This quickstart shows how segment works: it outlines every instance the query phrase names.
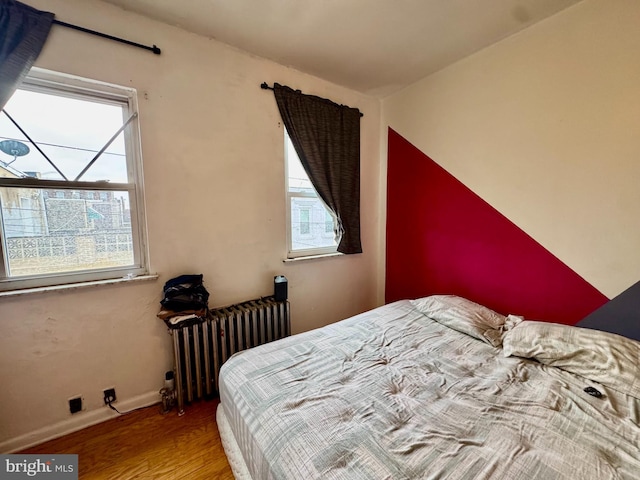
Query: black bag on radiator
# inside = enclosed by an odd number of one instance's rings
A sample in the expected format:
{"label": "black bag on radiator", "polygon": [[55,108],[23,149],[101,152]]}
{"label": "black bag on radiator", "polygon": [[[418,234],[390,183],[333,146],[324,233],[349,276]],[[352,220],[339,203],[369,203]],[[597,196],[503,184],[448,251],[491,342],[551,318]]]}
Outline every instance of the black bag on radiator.
{"label": "black bag on radiator", "polygon": [[194,310],[207,309],[209,294],[203,284],[203,274],[195,275],[182,275],[174,278],[166,282],[163,289],[164,297],[160,302],[163,308],[176,312],[188,310]]}

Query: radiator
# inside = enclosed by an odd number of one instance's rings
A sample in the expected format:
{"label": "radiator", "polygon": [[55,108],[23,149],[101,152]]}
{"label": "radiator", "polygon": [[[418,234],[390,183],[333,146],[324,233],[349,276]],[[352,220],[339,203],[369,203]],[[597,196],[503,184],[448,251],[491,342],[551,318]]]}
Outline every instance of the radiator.
{"label": "radiator", "polygon": [[290,317],[288,301],[277,301],[270,296],[210,310],[208,315],[187,326],[169,330],[173,337],[175,385],[179,416],[184,413],[184,405],[195,400],[217,397],[219,391],[218,377],[221,366],[230,356],[239,351],[279,339],[290,335]]}

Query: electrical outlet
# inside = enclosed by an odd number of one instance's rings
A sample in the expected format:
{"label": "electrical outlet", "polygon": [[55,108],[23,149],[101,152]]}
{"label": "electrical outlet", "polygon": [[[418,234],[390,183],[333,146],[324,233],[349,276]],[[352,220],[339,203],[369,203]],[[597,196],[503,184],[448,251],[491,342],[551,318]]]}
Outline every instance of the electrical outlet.
{"label": "electrical outlet", "polygon": [[108,388],[103,391],[104,395],[104,405],[108,405],[116,401],[116,395],[115,388]]}
{"label": "electrical outlet", "polygon": [[82,411],[83,405],[82,396],[77,396],[79,397],[73,397],[68,400],[70,413],[73,414],[77,413],[81,411]]}

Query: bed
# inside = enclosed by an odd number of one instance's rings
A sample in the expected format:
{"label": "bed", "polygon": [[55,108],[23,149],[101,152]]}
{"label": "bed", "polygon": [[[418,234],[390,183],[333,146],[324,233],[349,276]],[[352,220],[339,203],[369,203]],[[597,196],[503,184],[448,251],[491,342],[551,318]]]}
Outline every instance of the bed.
{"label": "bed", "polygon": [[458,296],[432,296],[417,300],[395,302],[328,326],[238,353],[224,364],[220,373],[220,401],[217,418],[223,444],[236,478],[257,480],[278,479],[305,480],[310,479],[442,479],[461,480],[484,479],[532,480],[575,479],[639,479],[640,471],[640,342],[605,332],[525,320],[512,316],[506,317]]}

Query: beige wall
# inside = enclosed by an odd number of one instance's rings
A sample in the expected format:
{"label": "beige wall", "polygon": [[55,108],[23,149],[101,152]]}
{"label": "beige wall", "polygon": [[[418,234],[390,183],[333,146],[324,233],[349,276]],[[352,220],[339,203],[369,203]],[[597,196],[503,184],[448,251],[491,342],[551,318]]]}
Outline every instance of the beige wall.
{"label": "beige wall", "polygon": [[[108,417],[111,413],[102,404],[102,389],[115,386],[121,408],[134,407],[157,400],[165,371],[171,368],[170,338],[157,315],[163,282],[182,273],[203,273],[213,307],[272,293],[273,275],[282,273],[288,277],[294,333],[316,328],[378,305],[380,235],[378,208],[380,101],[184,31],[154,22],[93,0],[27,0],[34,7],[55,12],[58,19],[163,48],[161,56],[55,26],[36,66],[136,88],[139,98],[151,270],[161,275],[159,280],[0,299],[0,451],[7,451]],[[262,81],[283,83],[362,110],[362,228],[364,254],[286,264],[283,134],[273,94],[258,87]],[[67,398],[82,394],[88,411],[71,416],[68,411]]]}
{"label": "beige wall", "polygon": [[640,176],[640,76],[640,2],[633,0],[585,0],[569,9],[451,66],[384,100],[383,105],[383,127],[390,126],[458,178],[611,299],[640,278],[640,189],[638,183]]}

